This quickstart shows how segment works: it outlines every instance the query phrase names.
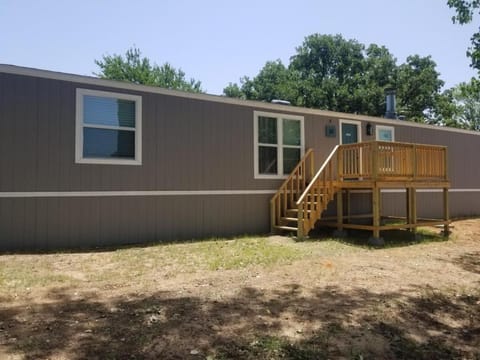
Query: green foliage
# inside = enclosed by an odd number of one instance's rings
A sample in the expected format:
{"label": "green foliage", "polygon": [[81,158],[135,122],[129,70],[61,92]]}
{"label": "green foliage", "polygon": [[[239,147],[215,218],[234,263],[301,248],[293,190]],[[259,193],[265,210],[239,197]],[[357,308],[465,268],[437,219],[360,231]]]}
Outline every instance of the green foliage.
{"label": "green foliage", "polygon": [[397,111],[405,115],[407,119],[419,122],[423,122],[426,116],[425,112],[435,107],[436,100],[444,83],[439,77],[439,73],[435,70],[436,64],[430,56],[422,57],[416,55],[408,57],[406,63],[399,66],[398,69],[397,82],[395,87],[397,91],[398,99],[397,101],[398,107]]}
{"label": "green foliage", "polygon": [[467,83],[461,83],[455,87],[444,91],[436,100],[436,105],[432,120],[438,125],[461,128],[469,130],[480,131],[480,80],[473,78]]}
{"label": "green foliage", "polygon": [[364,57],[364,46],[355,40],[346,40],[340,35],[331,36],[327,35],[314,34],[307,37],[301,46],[296,49],[298,53],[291,58],[290,69],[298,73],[300,82],[300,97],[303,101],[302,106],[349,112],[361,112],[362,94],[357,91],[365,66]]}
{"label": "green foliage", "polygon": [[[452,17],[453,23],[466,24],[472,22],[474,16],[477,11],[480,15],[480,0],[448,0],[447,3],[450,8],[454,8],[456,11],[456,15]],[[479,31],[473,34],[471,38],[471,42],[472,46],[467,50],[467,56],[471,58],[471,67],[479,71],[480,73],[480,27]]]}
{"label": "green foliage", "polygon": [[225,96],[235,98],[240,98],[245,99],[244,93],[243,93],[241,89],[237,84],[233,83],[230,82],[228,86],[224,88],[224,90],[223,91]]}
{"label": "green foliage", "polygon": [[154,86],[191,92],[202,92],[201,86],[201,82],[193,79],[187,80],[184,72],[180,69],[177,70],[168,63],[164,63],[161,67],[156,64],[151,64],[149,59],[141,56],[141,51],[137,48],[130,48],[126,53],[124,58],[122,55],[104,55],[101,60],[95,60],[95,64],[99,66],[100,72],[96,75],[101,78],[125,81],[140,84]]}
{"label": "green foliage", "polygon": [[480,81],[476,79],[472,78],[469,83],[462,83],[453,89],[453,96],[454,102],[457,107],[456,117],[455,120],[464,128],[471,130],[480,131]]}
{"label": "green foliage", "polygon": [[252,79],[245,77],[240,79],[241,86],[231,83],[223,91],[225,96],[252,100],[267,101],[269,102],[275,99],[287,100],[295,104],[299,102],[297,98],[298,91],[296,87],[298,83],[294,72],[286,68],[280,60],[267,62],[256,77]]}
{"label": "green foliage", "polygon": [[292,56],[288,67],[284,66],[280,60],[266,63],[257,76],[252,79],[245,77],[241,79],[241,86],[231,83],[224,90],[224,95],[248,99],[270,101],[276,98],[290,101],[293,105],[376,116],[382,116],[385,112],[385,89],[392,87],[397,89],[398,103],[403,114],[410,120],[425,121],[430,119],[428,114],[433,113],[443,82],[439,77],[435,63],[430,57],[410,56],[405,64],[397,65],[395,58],[386,47],[372,44],[367,47],[355,40],[348,40],[339,35],[328,35],[314,34],[306,37],[302,45],[296,49],[296,54]]}

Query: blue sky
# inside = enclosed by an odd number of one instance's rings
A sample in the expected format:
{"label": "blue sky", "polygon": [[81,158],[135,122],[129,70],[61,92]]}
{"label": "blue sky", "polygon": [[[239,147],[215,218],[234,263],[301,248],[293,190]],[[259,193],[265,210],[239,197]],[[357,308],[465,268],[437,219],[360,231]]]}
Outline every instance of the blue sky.
{"label": "blue sky", "polygon": [[341,1],[303,0],[290,1],[250,0],[235,1],[139,0],[134,1],[112,0],[0,0],[0,63],[4,63],[85,75],[90,75],[98,69],[93,62],[104,54],[122,54],[133,45],[139,47],[144,55],[160,65],[166,62],[184,70],[188,76],[201,81],[208,93],[219,94],[229,82],[237,82],[241,76],[255,76],[266,61],[280,59],[286,64],[307,35],[315,33],[328,34],[341,34],[348,39],[357,39],[360,43],[385,45],[396,57],[399,63],[404,62],[408,55],[432,56],[447,87],[469,80],[476,73],[470,69],[465,52],[475,28],[473,24],[462,26],[451,24],[452,11],[446,4],[447,0],[345,0]]}

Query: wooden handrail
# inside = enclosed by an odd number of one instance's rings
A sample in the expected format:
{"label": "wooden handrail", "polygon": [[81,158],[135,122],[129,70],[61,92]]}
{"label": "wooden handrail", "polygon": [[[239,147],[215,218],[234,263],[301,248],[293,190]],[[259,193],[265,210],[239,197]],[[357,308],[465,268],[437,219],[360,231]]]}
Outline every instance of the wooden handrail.
{"label": "wooden handrail", "polygon": [[[313,149],[309,148],[296,166],[292,171],[288,177],[282,184],[279,189],[276,193],[272,198],[271,201],[272,201],[277,197],[279,196],[282,191],[282,189],[286,187],[288,183],[290,183],[293,179],[300,168],[304,166],[307,162],[307,159],[311,156],[313,159]],[[311,172],[313,175],[313,163],[312,161],[311,165],[312,167]]]}
{"label": "wooden handrail", "polygon": [[271,227],[271,231],[273,232],[276,225],[280,224],[281,217],[285,216],[288,208],[292,205],[295,204],[297,196],[302,193],[312,177],[314,173],[314,154],[313,149],[309,148],[302,158],[287,178],[282,184],[270,201]]}
{"label": "wooden handrail", "polygon": [[378,180],[383,178],[388,179],[396,178],[406,180],[424,181],[434,179],[440,179],[447,180],[447,148],[443,146],[390,142],[375,141],[369,142],[349,144],[340,146],[338,158],[338,177],[340,180],[349,179],[363,179]]}
{"label": "wooden handrail", "polygon": [[333,199],[335,193],[334,184],[334,177],[333,162],[334,156],[337,152],[339,145],[336,145],[299,198],[296,203],[298,212],[297,221],[298,222],[297,235],[300,238],[307,234],[314,227],[315,223],[320,217],[322,213],[326,208],[328,203]]}
{"label": "wooden handrail", "polygon": [[339,145],[336,145],[322,165],[315,175],[312,180],[306,188],[296,203],[297,206],[303,201],[307,193],[313,186],[325,169],[327,165],[331,160],[339,147]]}

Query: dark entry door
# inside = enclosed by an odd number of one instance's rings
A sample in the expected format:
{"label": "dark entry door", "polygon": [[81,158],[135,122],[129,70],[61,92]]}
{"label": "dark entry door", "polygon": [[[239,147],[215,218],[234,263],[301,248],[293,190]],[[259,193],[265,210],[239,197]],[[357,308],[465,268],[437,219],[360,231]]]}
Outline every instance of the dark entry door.
{"label": "dark entry door", "polygon": [[358,127],[356,124],[346,123],[342,123],[342,127],[341,125],[342,131],[342,144],[346,144],[357,143],[358,141]]}

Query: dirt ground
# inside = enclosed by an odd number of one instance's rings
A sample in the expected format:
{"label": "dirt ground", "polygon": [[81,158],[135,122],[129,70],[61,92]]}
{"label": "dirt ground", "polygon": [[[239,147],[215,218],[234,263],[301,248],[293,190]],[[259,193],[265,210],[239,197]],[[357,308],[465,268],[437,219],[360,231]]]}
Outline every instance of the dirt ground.
{"label": "dirt ground", "polygon": [[[302,255],[289,260],[267,265],[251,264],[234,268],[192,271],[175,265],[175,261],[141,258],[137,272],[120,273],[110,272],[122,264],[113,250],[93,252],[33,255],[0,255],[0,264],[4,278],[0,288],[0,359],[366,359],[371,358],[394,359],[480,359],[480,219],[456,221],[449,240],[399,244],[381,249],[319,238],[299,243],[288,237],[272,236],[264,241],[300,251]],[[55,278],[41,278],[41,268],[48,265]],[[15,278],[24,270],[23,283]],[[26,278],[35,275],[29,283]],[[141,252],[148,254],[148,247]]]}

